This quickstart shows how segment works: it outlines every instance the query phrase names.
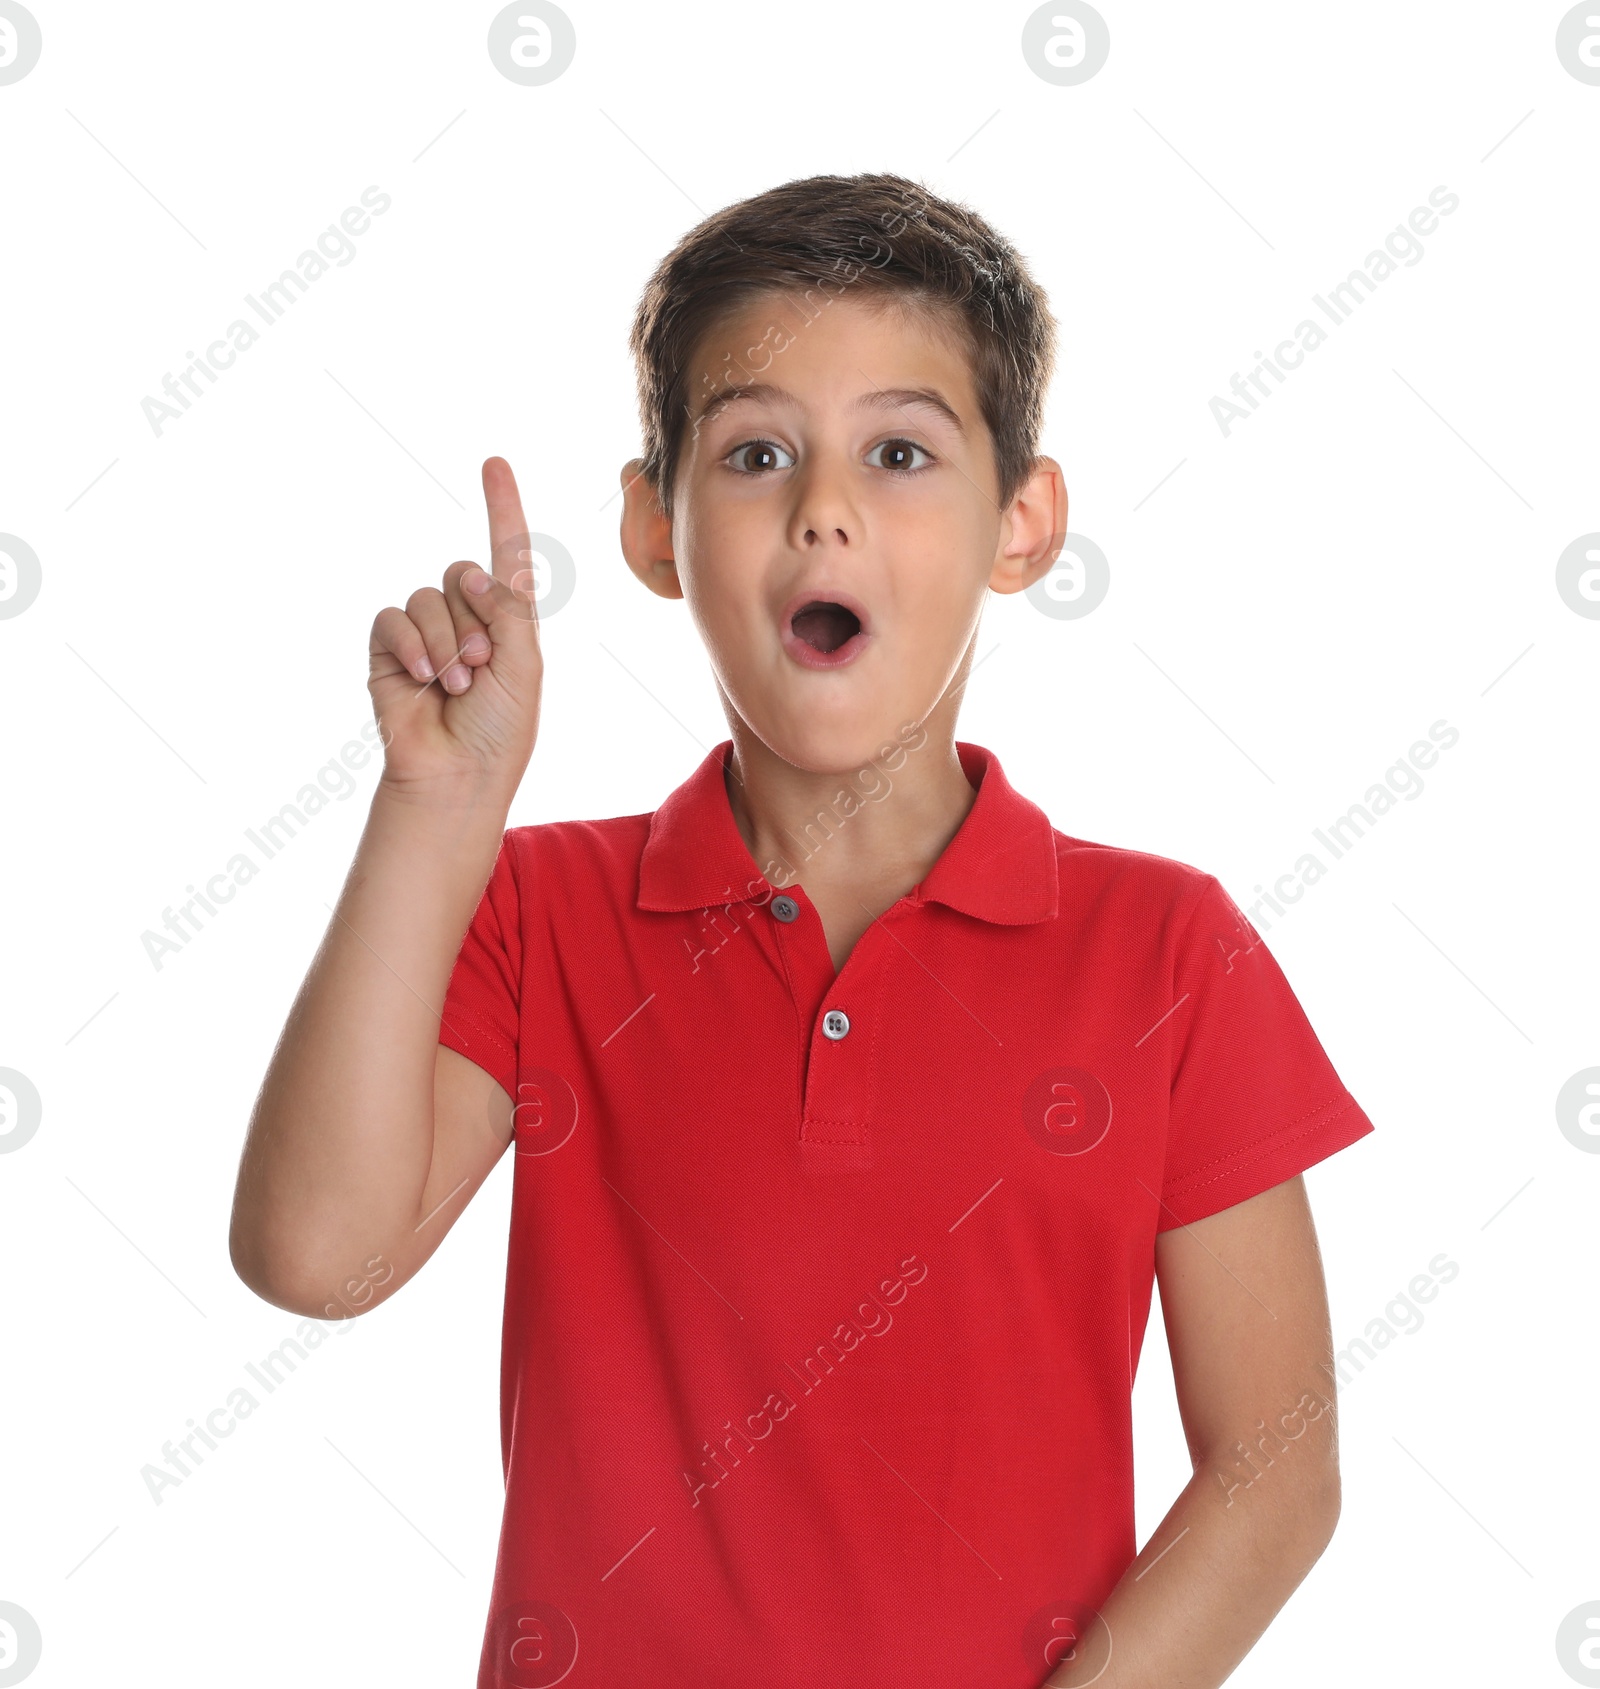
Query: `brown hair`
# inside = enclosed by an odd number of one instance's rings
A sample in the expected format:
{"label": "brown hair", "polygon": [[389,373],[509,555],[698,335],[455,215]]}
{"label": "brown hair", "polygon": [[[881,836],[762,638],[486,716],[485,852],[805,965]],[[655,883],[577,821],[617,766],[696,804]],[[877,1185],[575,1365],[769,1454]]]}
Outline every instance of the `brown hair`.
{"label": "brown hair", "polygon": [[[758,295],[772,290],[817,298],[824,291],[927,312],[932,325],[946,327],[969,357],[984,422],[993,442],[1000,508],[1007,506],[1033,471],[1045,397],[1055,364],[1055,324],[1045,295],[1014,248],[975,212],[896,174],[823,175],[790,181],[716,212],[691,229],[659,264],[641,293],[628,341],[635,360],[644,449],[642,470],[668,517],[691,407],[689,359],[710,329]],[[746,380],[752,372],[731,361],[729,370]]]}

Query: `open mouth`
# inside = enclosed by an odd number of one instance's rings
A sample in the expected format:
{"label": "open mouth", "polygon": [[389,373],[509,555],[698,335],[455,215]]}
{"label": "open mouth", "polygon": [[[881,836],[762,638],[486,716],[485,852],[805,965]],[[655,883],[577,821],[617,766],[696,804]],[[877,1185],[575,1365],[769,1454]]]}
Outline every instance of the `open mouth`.
{"label": "open mouth", "polygon": [[832,601],[816,600],[803,605],[793,616],[790,623],[793,633],[801,640],[818,652],[831,655],[862,629],[859,617],[846,606]]}
{"label": "open mouth", "polygon": [[803,668],[814,670],[835,670],[854,663],[875,636],[871,614],[863,602],[829,581],[818,580],[814,584],[823,590],[814,593],[801,590],[779,611],[778,622],[782,645],[789,658]]}

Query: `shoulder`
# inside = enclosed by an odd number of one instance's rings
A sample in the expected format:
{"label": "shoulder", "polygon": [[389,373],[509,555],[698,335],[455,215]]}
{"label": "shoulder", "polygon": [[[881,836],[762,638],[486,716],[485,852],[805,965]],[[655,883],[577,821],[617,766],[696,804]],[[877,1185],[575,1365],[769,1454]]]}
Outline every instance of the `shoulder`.
{"label": "shoulder", "polygon": [[649,832],[652,811],[631,815],[589,819],[569,819],[508,827],[504,835],[509,852],[521,862],[541,861],[575,863],[588,859],[603,864],[631,858],[634,864]]}
{"label": "shoulder", "polygon": [[1208,897],[1228,897],[1215,875],[1196,865],[1148,851],[1080,838],[1053,828],[1063,912],[1086,901],[1114,906],[1118,911],[1176,918],[1180,924]]}
{"label": "shoulder", "polygon": [[1224,955],[1255,952],[1262,938],[1218,877],[1199,865],[1147,851],[1056,833],[1058,876],[1058,917],[1079,942],[1093,937],[1102,945],[1111,945],[1119,965],[1147,972],[1151,978],[1174,978],[1218,949]]}

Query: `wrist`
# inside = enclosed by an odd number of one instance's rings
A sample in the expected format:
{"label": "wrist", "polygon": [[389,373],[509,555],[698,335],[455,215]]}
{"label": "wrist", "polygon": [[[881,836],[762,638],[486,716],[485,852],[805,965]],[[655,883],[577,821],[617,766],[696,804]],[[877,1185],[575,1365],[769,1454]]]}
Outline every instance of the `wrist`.
{"label": "wrist", "polygon": [[365,831],[366,847],[385,856],[397,851],[410,858],[419,852],[430,862],[454,864],[460,871],[487,872],[507,828],[511,795],[503,787],[478,781],[380,782],[375,787]]}
{"label": "wrist", "polygon": [[421,778],[398,778],[384,772],[374,788],[373,810],[382,809],[398,815],[446,815],[454,817],[495,815],[503,828],[517,786],[476,774],[437,775]]}

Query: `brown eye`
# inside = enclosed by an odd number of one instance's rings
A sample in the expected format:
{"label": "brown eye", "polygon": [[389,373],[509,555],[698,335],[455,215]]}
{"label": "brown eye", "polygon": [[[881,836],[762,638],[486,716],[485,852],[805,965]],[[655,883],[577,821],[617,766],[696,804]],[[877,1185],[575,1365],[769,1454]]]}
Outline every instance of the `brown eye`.
{"label": "brown eye", "polygon": [[[917,464],[910,461],[912,454],[920,454],[931,461],[931,455],[915,443],[907,439],[895,439],[882,443],[876,450],[879,457],[880,466],[894,474],[907,476],[916,474],[926,467],[926,463]],[[885,461],[886,455],[894,461]]]}
{"label": "brown eye", "polygon": [[767,440],[752,440],[740,444],[729,452],[725,461],[738,473],[753,475],[767,473],[774,469],[792,466],[794,460],[784,463],[774,461],[780,456],[788,458],[789,454],[774,442]]}

